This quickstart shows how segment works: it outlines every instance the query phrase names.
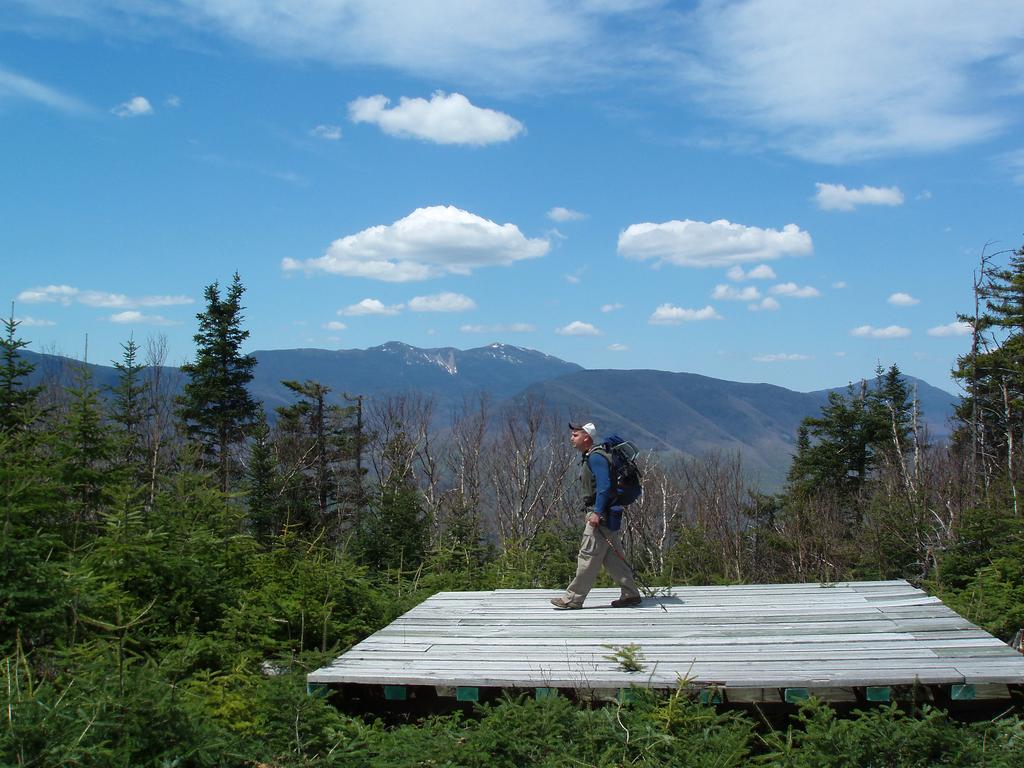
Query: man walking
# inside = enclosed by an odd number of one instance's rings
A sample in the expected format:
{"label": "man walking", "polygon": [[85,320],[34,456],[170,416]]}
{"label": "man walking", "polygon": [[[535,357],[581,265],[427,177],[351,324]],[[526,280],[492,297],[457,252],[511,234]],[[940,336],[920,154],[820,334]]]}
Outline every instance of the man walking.
{"label": "man walking", "polygon": [[595,425],[591,422],[580,425],[570,424],[572,446],[582,454],[580,477],[584,501],[589,510],[578,556],[576,575],[563,596],[551,600],[552,605],[559,610],[580,609],[603,566],[620,587],[620,597],[610,603],[615,608],[639,605],[643,600],[636,586],[631,568],[622,556],[621,535],[622,507],[617,505],[611,471],[611,458],[604,449],[594,444]]}

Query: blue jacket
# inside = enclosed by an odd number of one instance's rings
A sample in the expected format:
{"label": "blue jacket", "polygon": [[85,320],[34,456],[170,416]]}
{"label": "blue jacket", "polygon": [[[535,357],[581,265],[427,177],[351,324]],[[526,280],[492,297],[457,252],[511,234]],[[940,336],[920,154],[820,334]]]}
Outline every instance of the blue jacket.
{"label": "blue jacket", "polygon": [[613,504],[614,494],[611,477],[609,460],[604,453],[592,449],[584,457],[585,472],[583,473],[584,493],[587,503],[593,505],[594,512],[600,516],[602,525],[613,531],[620,529],[623,507]]}

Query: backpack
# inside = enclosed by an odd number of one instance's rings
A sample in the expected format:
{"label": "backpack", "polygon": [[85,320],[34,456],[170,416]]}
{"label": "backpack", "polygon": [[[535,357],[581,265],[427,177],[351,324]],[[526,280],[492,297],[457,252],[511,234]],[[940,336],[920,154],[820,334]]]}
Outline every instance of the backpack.
{"label": "backpack", "polygon": [[636,464],[636,458],[640,452],[633,442],[624,440],[616,434],[611,434],[598,446],[609,458],[612,479],[616,490],[615,505],[626,506],[636,501],[642,494],[641,474]]}

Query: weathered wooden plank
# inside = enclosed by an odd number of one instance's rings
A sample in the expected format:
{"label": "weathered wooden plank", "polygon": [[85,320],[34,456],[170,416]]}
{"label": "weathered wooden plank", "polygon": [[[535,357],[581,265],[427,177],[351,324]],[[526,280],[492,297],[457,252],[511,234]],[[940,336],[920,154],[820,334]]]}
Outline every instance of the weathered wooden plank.
{"label": "weathered wooden plank", "polygon": [[[438,594],[356,646],[330,666],[309,675],[309,683],[340,682],[393,685],[434,685],[446,688],[499,686],[512,688],[565,687],[614,690],[632,684],[674,688],[681,678],[750,692],[761,689],[760,699],[779,697],[770,687],[852,692],[853,687],[922,684],[991,686],[1024,682],[1024,658],[904,580],[826,586],[814,584],[675,588],[638,608],[621,611],[600,606],[618,595],[618,589],[595,590],[584,611],[554,612],[547,604],[553,590],[506,591]],[[623,672],[606,646],[639,645],[646,670],[639,676]]]}

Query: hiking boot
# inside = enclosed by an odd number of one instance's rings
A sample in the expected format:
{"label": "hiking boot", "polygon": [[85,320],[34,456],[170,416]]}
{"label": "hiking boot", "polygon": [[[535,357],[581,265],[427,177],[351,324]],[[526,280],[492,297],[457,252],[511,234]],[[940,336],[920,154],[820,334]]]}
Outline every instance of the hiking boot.
{"label": "hiking boot", "polygon": [[633,596],[631,597],[622,597],[611,602],[611,606],[615,608],[620,608],[638,605],[642,603],[642,596]]}
{"label": "hiking boot", "polygon": [[550,601],[554,608],[560,610],[573,610],[582,608],[582,606],[574,604],[568,601],[563,597],[559,597],[557,598],[552,598]]}

